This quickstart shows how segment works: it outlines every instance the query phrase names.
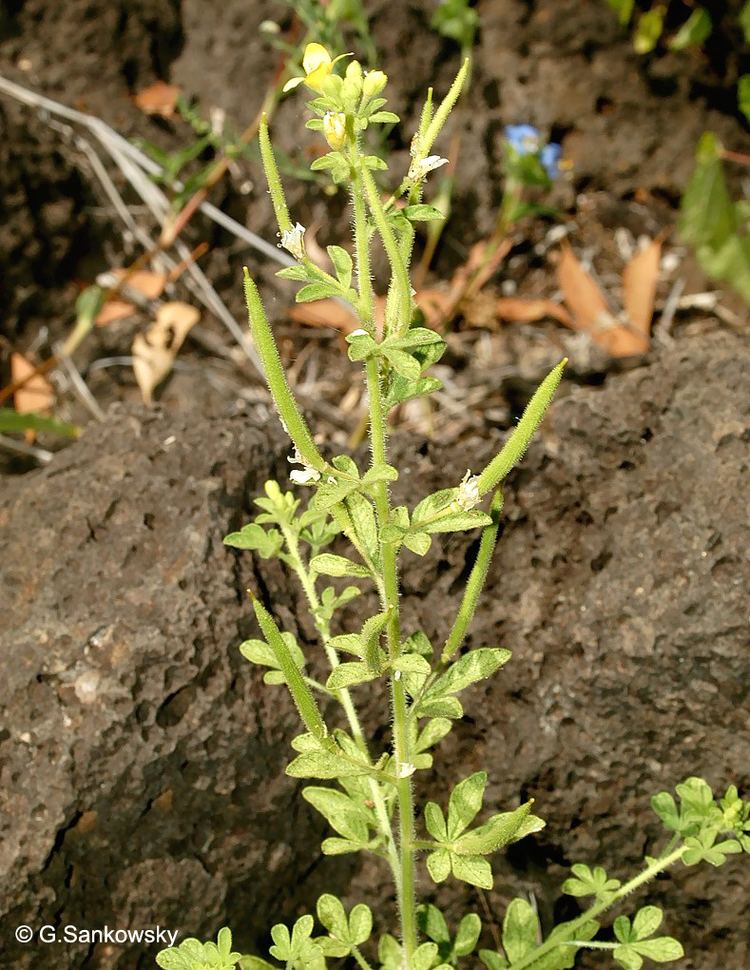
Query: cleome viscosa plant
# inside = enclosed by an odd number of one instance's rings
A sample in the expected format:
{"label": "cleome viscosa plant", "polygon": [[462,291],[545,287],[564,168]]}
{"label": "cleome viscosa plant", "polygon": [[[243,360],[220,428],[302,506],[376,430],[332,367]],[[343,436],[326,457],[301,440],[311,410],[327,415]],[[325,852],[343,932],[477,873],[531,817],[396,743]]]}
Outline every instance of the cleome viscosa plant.
{"label": "cleome viscosa plant", "polygon": [[[575,864],[561,891],[588,902],[578,917],[542,932],[535,909],[523,897],[512,900],[502,919],[502,949],[479,949],[483,926],[472,912],[451,929],[436,906],[418,903],[420,883],[453,878],[484,889],[492,888],[491,854],[544,827],[530,801],[517,806],[483,806],[487,774],[479,770],[427,803],[420,819],[415,812],[414,778],[433,764],[433,751],[463,713],[461,691],[505,666],[511,652],[495,645],[465,650],[464,641],[478,605],[498,535],[504,479],[522,457],[560,382],[565,360],[544,379],[501,451],[484,467],[409,507],[392,505],[390,487],[399,471],[387,461],[388,414],[403,401],[433,392],[440,383],[427,373],[446,348],[440,335],[418,322],[409,275],[416,223],[439,215],[422,197],[426,179],[445,161],[432,150],[465,81],[467,64],[438,105],[429,91],[412,144],[409,168],[386,202],[373,174],[387,169],[380,157],[366,153],[368,129],[400,120],[385,106],[386,75],[311,43],[304,54],[304,75],[289,82],[288,89],[303,85],[313,92],[307,127],[322,134],[331,150],[312,164],[349,190],[353,216],[353,255],[339,245],[327,247],[334,273],[321,269],[305,253],[305,229],[289,215],[265,122],[260,131],[262,156],[282,244],[297,262],[277,275],[301,283],[297,301],[337,298],[353,306],[361,326],[348,336],[350,360],[362,366],[368,394],[371,465],[363,470],[347,455],[329,457],[319,448],[290,389],[256,285],[246,270],[245,287],[251,330],[280,420],[292,443],[290,480],[305,489],[308,501],[267,481],[255,520],[225,538],[227,545],[281,560],[301,585],[330,671],[325,682],[314,677],[306,655],[292,633],[281,631],[269,609],[250,591],[261,637],[241,644],[242,655],[266,669],[265,682],[287,688],[303,721],[286,774],[310,781],[301,794],[326,820],[332,833],[321,844],[326,855],[365,851],[380,856],[394,883],[399,925],[374,929],[372,912],[362,902],[347,911],[335,894],[318,899],[315,914],[272,927],[268,958],[234,953],[229,929],[221,930],[216,943],[187,939],[156,957],[163,970],[271,970],[323,970],[328,966],[357,966],[365,970],[449,970],[455,966],[518,970],[561,970],[573,967],[581,947],[607,951],[624,970],[639,970],[645,959],[661,963],[682,957],[680,942],[659,932],[664,914],[650,904],[618,917],[602,935],[603,917],[643,885],[676,863],[722,865],[729,854],[750,851],[750,807],[732,786],[718,802],[706,782],[694,777],[654,798],[653,806],[668,831],[665,842],[628,881],[612,877],[600,867]],[[480,531],[478,549],[455,619],[442,644],[432,644],[422,631],[402,628],[397,567],[401,554],[424,556],[436,533]],[[357,692],[381,692],[393,742],[389,750],[374,750],[357,714]],[[379,610],[350,629],[341,629],[336,613],[368,585],[377,590]],[[383,245],[391,268],[383,315],[376,317],[370,260],[374,245]],[[333,540],[349,542],[349,556],[328,551]]]}

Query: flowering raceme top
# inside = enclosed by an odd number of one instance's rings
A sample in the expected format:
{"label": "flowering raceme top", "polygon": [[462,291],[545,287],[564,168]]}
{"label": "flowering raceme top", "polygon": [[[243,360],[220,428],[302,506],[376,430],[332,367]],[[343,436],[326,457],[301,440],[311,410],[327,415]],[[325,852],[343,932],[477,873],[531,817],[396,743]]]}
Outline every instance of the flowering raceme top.
{"label": "flowering raceme top", "polygon": [[310,43],[306,47],[303,57],[303,68],[306,75],[294,77],[287,81],[282,90],[286,93],[303,83],[312,90],[316,92],[321,92],[324,81],[332,74],[334,65],[340,60],[352,55],[344,54],[332,59],[326,48],[317,43]]}

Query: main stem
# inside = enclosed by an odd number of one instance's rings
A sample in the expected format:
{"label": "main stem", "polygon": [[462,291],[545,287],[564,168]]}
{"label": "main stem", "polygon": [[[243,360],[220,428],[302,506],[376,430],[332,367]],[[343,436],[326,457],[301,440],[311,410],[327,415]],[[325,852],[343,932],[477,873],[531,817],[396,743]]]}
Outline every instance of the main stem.
{"label": "main stem", "polygon": [[[389,675],[393,714],[393,746],[396,762],[399,835],[399,874],[396,880],[405,968],[411,970],[417,945],[415,885],[414,806],[409,771],[410,760],[406,693],[402,682],[393,672]],[[393,273],[399,279],[404,316],[409,314],[411,298],[407,274],[386,219],[372,178],[364,166],[358,144],[355,138],[352,146],[354,231],[358,270],[360,313],[364,326],[374,333],[373,309],[374,305],[370,269],[366,198],[369,202],[376,224],[388,252]],[[390,543],[382,544],[382,606],[389,613],[386,630],[389,659],[396,659],[401,651],[397,557],[396,547]],[[381,391],[380,359],[370,359],[366,365],[372,462],[374,466],[387,464],[386,437],[386,420]],[[381,532],[390,519],[390,501],[387,483],[381,482],[376,485],[374,494],[379,527]]]}
{"label": "main stem", "polygon": [[[330,644],[330,626],[319,618],[320,602],[314,582],[300,554],[298,541],[294,532],[281,526],[293,566],[309,604],[311,614],[322,643],[331,668],[335,669],[340,663],[337,652]],[[399,855],[394,840],[392,827],[381,786],[375,779],[370,777],[369,781],[374,807],[382,833],[386,840],[386,850],[397,886],[400,879]],[[372,763],[368,745],[349,691],[344,687],[332,692],[342,705],[354,739],[368,762]]]}
{"label": "main stem", "polygon": [[[414,807],[410,776],[410,758],[408,738],[408,715],[405,689],[401,679],[391,672],[390,680],[393,714],[393,745],[396,762],[399,835],[400,886],[399,901],[405,968],[411,970],[417,939],[415,887]],[[390,613],[386,629],[389,659],[396,659],[400,654],[401,646],[396,548],[393,543],[385,543],[382,548],[384,591],[384,609]],[[378,363],[371,359],[367,364],[367,380],[370,408],[370,429],[373,465],[386,464],[386,435]],[[381,531],[388,521],[390,514],[390,502],[386,484],[382,482],[377,485],[376,504]]]}

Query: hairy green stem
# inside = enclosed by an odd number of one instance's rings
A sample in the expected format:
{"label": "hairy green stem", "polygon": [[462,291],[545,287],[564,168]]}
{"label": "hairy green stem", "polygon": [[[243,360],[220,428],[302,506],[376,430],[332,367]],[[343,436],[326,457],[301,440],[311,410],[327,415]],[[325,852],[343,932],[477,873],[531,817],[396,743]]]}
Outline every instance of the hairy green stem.
{"label": "hairy green stem", "polygon": [[[655,860],[640,873],[624,884],[607,900],[595,904],[570,923],[568,928],[571,937],[587,923],[595,919],[622,899],[677,862],[685,852],[687,847],[683,845]],[[509,970],[523,970],[534,965],[547,953],[559,946],[572,945],[569,941],[547,940],[520,960],[512,964]]]}
{"label": "hairy green stem", "polygon": [[[417,943],[416,907],[415,893],[414,810],[413,796],[409,774],[410,764],[408,733],[408,715],[405,689],[401,679],[392,673],[390,679],[393,713],[393,738],[398,780],[397,787],[400,869],[399,904],[405,967],[411,970]],[[383,549],[384,609],[389,610],[387,629],[388,653],[391,660],[398,657],[401,649],[396,549],[393,543],[385,543]],[[366,366],[370,416],[370,431],[373,465],[381,465],[387,462],[385,417],[380,386],[380,374],[377,360],[369,360]],[[375,495],[380,530],[389,522],[390,504],[386,482],[379,482]]]}
{"label": "hairy green stem", "polygon": [[[308,601],[310,612],[332,670],[341,664],[337,652],[330,644],[331,637],[329,624],[320,618],[320,603],[314,581],[300,552],[298,539],[294,532],[282,525],[281,529],[286,543],[292,568],[297,576]],[[380,784],[371,777],[369,783],[375,810],[382,833],[386,841],[387,856],[397,883],[400,876],[398,856],[390,820]],[[343,708],[354,739],[366,760],[372,765],[372,760],[363,730],[349,690],[344,687],[333,691],[323,688],[328,693],[339,701]]]}

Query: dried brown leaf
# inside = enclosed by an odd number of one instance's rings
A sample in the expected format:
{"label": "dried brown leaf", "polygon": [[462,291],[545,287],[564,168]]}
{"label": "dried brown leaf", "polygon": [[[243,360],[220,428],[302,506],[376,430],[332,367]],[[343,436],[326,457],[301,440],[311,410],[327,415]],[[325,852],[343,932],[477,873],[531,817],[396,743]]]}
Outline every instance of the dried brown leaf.
{"label": "dried brown leaf", "polygon": [[629,261],[624,270],[622,279],[623,287],[623,301],[630,323],[637,333],[645,337],[647,346],[650,333],[660,266],[662,246],[661,238],[651,241],[647,247],[641,250]]}
{"label": "dried brown leaf", "polygon": [[191,328],[198,322],[200,315],[196,308],[184,302],[175,301],[163,304],[158,310],[155,321],[146,332],[137,334],[132,344],[133,370],[145,404],[151,404],[153,400],[153,392],[158,385],[170,372],[177,354]]}
{"label": "dried brown leaf", "polygon": [[26,380],[22,387],[18,388],[13,395],[15,409],[21,413],[29,413],[33,412],[45,414],[50,412],[54,401],[54,392],[52,386],[43,375],[35,373],[35,366],[21,354],[14,351],[10,357],[11,382],[15,383],[19,381]]}
{"label": "dried brown leaf", "polygon": [[115,321],[129,317],[136,311],[136,307],[131,303],[125,301],[113,299],[106,302],[97,316],[95,322],[97,326],[105,326]]}
{"label": "dried brown leaf", "polygon": [[114,274],[122,283],[123,288],[133,291],[148,300],[156,300],[161,296],[168,280],[168,274],[147,270],[138,270],[129,274],[127,270],[117,269]]}
{"label": "dried brown leaf", "polygon": [[566,326],[575,329],[574,323],[568,311],[561,305],[549,299],[527,299],[511,297],[503,297],[496,300],[496,313],[502,319],[509,322],[535,322],[547,317],[551,317]]}
{"label": "dried brown leaf", "polygon": [[181,87],[161,81],[157,81],[143,89],[134,95],[133,100],[137,107],[146,114],[158,115],[165,118],[170,118],[175,114],[177,100],[181,92]]}
{"label": "dried brown leaf", "polygon": [[316,327],[327,327],[338,331],[345,335],[351,333],[361,325],[351,309],[333,299],[325,299],[296,305],[288,310],[288,315],[291,320],[304,325]]}

